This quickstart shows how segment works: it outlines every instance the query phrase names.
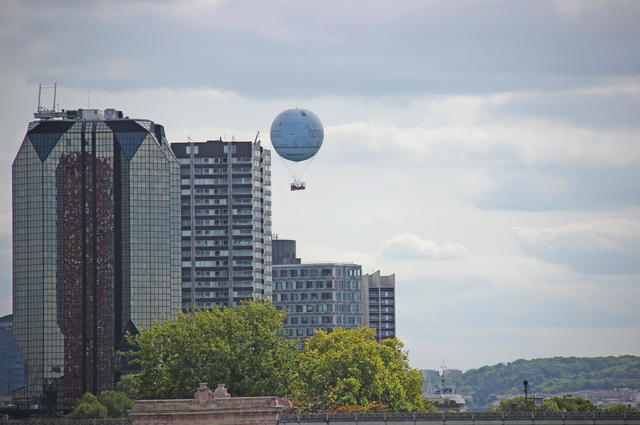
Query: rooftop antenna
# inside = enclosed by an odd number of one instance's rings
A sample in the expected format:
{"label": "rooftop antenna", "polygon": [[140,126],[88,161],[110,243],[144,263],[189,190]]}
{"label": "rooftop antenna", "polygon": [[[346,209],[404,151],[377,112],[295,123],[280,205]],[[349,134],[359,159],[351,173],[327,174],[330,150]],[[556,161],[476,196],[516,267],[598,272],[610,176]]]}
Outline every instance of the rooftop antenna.
{"label": "rooftop antenna", "polygon": [[[45,119],[59,118],[64,116],[64,112],[56,112],[57,88],[57,81],[52,85],[44,85],[41,83],[39,84],[38,97],[38,101],[37,112],[34,113],[34,118]],[[52,107],[48,108],[42,105],[42,90],[53,90],[53,94]]]}
{"label": "rooftop antenna", "polygon": [[254,144],[257,142],[260,131],[257,131],[257,133],[254,140]]}
{"label": "rooftop antenna", "polygon": [[[54,82],[54,85],[44,85],[41,83],[39,84],[38,99],[38,103],[37,112],[55,112],[56,108],[57,83],[58,82]],[[52,107],[50,110],[41,104],[42,96],[41,96],[43,87],[46,91],[46,89],[53,89],[53,98]]]}

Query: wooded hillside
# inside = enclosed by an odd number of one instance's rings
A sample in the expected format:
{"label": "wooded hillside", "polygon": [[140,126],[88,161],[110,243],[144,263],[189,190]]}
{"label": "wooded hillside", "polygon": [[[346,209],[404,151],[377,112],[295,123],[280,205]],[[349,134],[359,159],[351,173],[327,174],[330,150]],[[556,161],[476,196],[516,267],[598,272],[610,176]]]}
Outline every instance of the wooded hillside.
{"label": "wooded hillside", "polygon": [[592,358],[576,357],[558,357],[527,360],[520,360],[469,370],[460,375],[447,377],[448,383],[454,384],[458,393],[473,396],[475,406],[481,406],[498,394],[522,394],[524,379],[529,382],[531,392],[538,394],[552,394],[589,389],[600,389],[627,388],[640,389],[640,356],[625,355],[617,357],[596,357]]}

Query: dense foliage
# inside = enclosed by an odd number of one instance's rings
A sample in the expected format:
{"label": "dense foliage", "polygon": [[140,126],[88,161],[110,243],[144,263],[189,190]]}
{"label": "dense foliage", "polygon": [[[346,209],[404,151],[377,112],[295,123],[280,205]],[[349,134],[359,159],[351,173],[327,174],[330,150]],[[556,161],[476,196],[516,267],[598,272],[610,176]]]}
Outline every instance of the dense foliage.
{"label": "dense foliage", "polygon": [[133,400],[122,392],[112,390],[108,390],[101,393],[98,399],[92,393],[85,393],[82,397],[77,400],[75,409],[66,417],[70,419],[90,419],[113,418],[121,418],[129,416],[127,412],[133,407]]}
{"label": "dense foliage", "polygon": [[639,412],[640,410],[636,407],[628,405],[622,404],[617,404],[600,410],[603,410],[601,411],[616,412]]}
{"label": "dense foliage", "polygon": [[[543,400],[542,406],[537,406],[535,410],[541,410],[549,412],[587,412],[599,410],[601,411],[616,412],[624,411],[631,412],[636,412],[640,410],[635,407],[619,404],[607,408],[599,409],[590,401],[579,397],[565,396],[560,397],[556,396]],[[502,400],[494,411],[529,411],[534,410],[533,400],[532,398],[525,399],[524,395],[512,398]]]}
{"label": "dense foliage", "polygon": [[77,400],[75,408],[67,417],[69,419],[96,419],[105,418],[107,415],[107,410],[105,406],[101,404],[93,394],[86,393]]}
{"label": "dense foliage", "polygon": [[107,409],[107,418],[120,418],[128,416],[128,410],[132,409],[134,401],[124,393],[122,392],[111,390],[100,392],[99,400],[102,405]]}
{"label": "dense foliage", "polygon": [[138,390],[139,384],[139,379],[138,375],[123,375],[119,380],[116,385],[116,391],[123,393],[131,400],[137,400],[139,392]]}
{"label": "dense foliage", "polygon": [[284,336],[286,313],[278,311],[269,303],[249,303],[241,307],[198,311],[191,314],[182,314],[160,326],[157,322],[129,340],[136,348],[126,354],[142,368],[139,374],[123,378],[118,389],[144,399],[169,398],[192,398],[200,382],[206,382],[211,389],[223,382],[233,396],[254,396],[269,395],[290,397],[297,408],[304,412],[341,412],[426,411],[433,410],[433,406],[421,397],[422,377],[418,371],[409,367],[407,353],[399,340],[392,339],[377,343],[374,329],[343,330],[339,329],[329,334],[320,331],[307,341],[302,352],[296,349],[298,343]]}
{"label": "dense foliage", "polygon": [[215,309],[184,314],[180,313],[175,319],[167,321],[162,325],[155,323],[130,339],[137,348],[127,353],[133,363],[139,365],[143,371],[136,377],[139,381],[139,399],[173,398],[192,398],[200,382],[205,382],[213,389],[219,383],[225,383],[229,392],[235,396],[281,395],[290,393],[290,385],[294,377],[296,361],[295,342],[282,337],[286,313],[278,311],[269,303],[249,303],[240,308]]}
{"label": "dense foliage", "polygon": [[[418,371],[409,367],[407,354],[401,342],[396,339],[389,339],[377,344],[375,337],[375,329],[361,328],[356,330],[337,329],[329,334],[319,330],[316,335],[308,340],[300,356],[298,376],[295,382],[294,403],[302,412],[335,411],[426,411],[431,407],[421,396],[422,377]],[[342,407],[351,406],[351,410]]]}
{"label": "dense foliage", "polygon": [[[537,407],[536,410],[540,410],[554,412],[572,412],[593,411],[597,410],[597,406],[588,400],[577,397],[564,396],[562,397],[554,397],[544,400],[542,406]],[[522,396],[501,400],[495,411],[529,411],[534,410],[533,399],[530,397],[526,399]]]}
{"label": "dense foliage", "polygon": [[550,394],[576,391],[586,389],[608,389],[625,387],[630,388],[640,389],[640,357],[627,355],[616,357],[579,358],[575,357],[565,358],[559,357],[529,360],[519,360],[505,364],[501,363],[496,365],[469,370],[461,375],[448,377],[449,382],[455,384],[458,393],[473,395],[474,405],[483,405],[495,395],[500,394],[522,394],[522,384],[525,379],[532,385],[531,391],[538,394],[545,393]]}

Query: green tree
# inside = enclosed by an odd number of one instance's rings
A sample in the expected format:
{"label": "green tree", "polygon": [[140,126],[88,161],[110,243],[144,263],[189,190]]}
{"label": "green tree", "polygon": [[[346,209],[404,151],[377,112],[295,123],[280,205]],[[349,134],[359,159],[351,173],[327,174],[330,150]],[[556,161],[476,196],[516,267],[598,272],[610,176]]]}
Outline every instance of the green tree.
{"label": "green tree", "polygon": [[112,390],[102,391],[99,397],[99,402],[107,409],[107,418],[117,418],[128,417],[127,411],[133,408],[134,401],[122,392]]}
{"label": "green tree", "polygon": [[499,404],[496,409],[496,411],[529,411],[533,410],[534,403],[534,399],[528,398],[525,402],[525,398],[526,397],[522,396],[515,397],[501,400]]}
{"label": "green tree", "polygon": [[86,393],[76,401],[75,409],[66,417],[70,419],[98,419],[107,417],[107,410],[92,393]]}
{"label": "green tree", "polygon": [[611,412],[636,412],[640,411],[638,408],[630,405],[620,404],[618,404],[605,408],[601,409],[604,411]]}
{"label": "green tree", "polygon": [[132,374],[123,375],[117,383],[116,386],[116,391],[120,392],[125,394],[129,399],[134,400],[138,399],[139,389],[139,376]]}
{"label": "green tree", "polygon": [[[542,410],[546,411],[565,412],[590,411],[597,410],[597,407],[588,400],[576,397],[566,396],[561,397],[552,397],[543,401]],[[525,396],[519,396],[513,398],[501,400],[495,411],[529,411],[533,410],[533,399],[529,398],[525,401]]]}
{"label": "green tree", "polygon": [[199,311],[188,314],[180,313],[175,319],[167,321],[162,325],[155,323],[129,339],[136,348],[126,353],[134,364],[138,364],[142,370],[138,375],[139,397],[145,399],[168,398],[189,398],[193,396],[200,382],[206,382],[212,389],[219,383],[225,383],[230,393],[235,396],[287,395],[295,373],[296,363],[295,341],[286,339],[283,335],[287,313],[279,311],[270,303],[256,303],[250,302],[240,307]]}
{"label": "green tree", "polygon": [[122,375],[119,380],[116,384],[116,391],[123,393],[132,400],[137,400],[139,391],[140,384],[138,375],[129,374],[131,375]]}
{"label": "green tree", "polygon": [[553,397],[547,400],[553,402],[557,405],[559,411],[568,412],[588,411],[592,411],[597,410],[597,406],[594,405],[591,401],[578,397],[574,397],[565,395],[561,397]]}
{"label": "green tree", "polygon": [[390,339],[378,344],[375,339],[375,329],[363,328],[355,330],[345,330],[340,328],[328,334],[320,330],[306,342],[304,349],[300,354],[299,367],[293,397],[293,404],[304,412],[335,411],[342,410],[352,405],[356,411],[362,409],[366,410],[374,403],[377,410],[400,411],[426,411],[434,407],[421,397],[423,379],[419,371],[409,368],[407,353],[398,339]]}

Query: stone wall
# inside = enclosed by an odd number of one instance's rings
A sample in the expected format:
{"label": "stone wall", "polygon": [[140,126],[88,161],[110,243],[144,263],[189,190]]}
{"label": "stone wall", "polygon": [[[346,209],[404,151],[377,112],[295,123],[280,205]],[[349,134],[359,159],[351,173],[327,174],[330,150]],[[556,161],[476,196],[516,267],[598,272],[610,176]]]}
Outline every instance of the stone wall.
{"label": "stone wall", "polygon": [[[0,425],[118,425],[157,424],[215,424],[236,425],[240,424],[263,425],[433,425],[615,425],[640,425],[640,412],[477,412],[445,413],[318,414],[280,414],[286,407],[286,401],[274,397],[226,398],[240,403],[233,405],[215,402],[215,396],[206,400],[203,395],[199,401],[195,395],[194,399],[146,401],[139,402],[147,408],[136,411],[134,406],[132,419],[69,420],[57,419],[34,419],[22,421],[0,421]],[[192,405],[194,401],[200,406],[193,409],[173,410],[177,406],[174,402],[183,403],[183,407]],[[217,409],[217,414],[210,415],[205,412]],[[141,417],[148,422],[140,421]],[[271,402],[265,403],[269,398]]]}
{"label": "stone wall", "polygon": [[202,383],[192,399],[154,400],[142,400],[136,401],[130,413],[133,425],[163,425],[167,424],[188,425],[277,425],[280,413],[291,408],[291,404],[288,400],[276,397],[231,397],[222,383],[212,393],[205,383]]}
{"label": "stone wall", "polygon": [[77,420],[55,419],[40,419],[18,420],[14,420],[8,421],[0,420],[0,425],[131,425],[131,419],[127,418],[122,418],[120,419],[91,419]]}

